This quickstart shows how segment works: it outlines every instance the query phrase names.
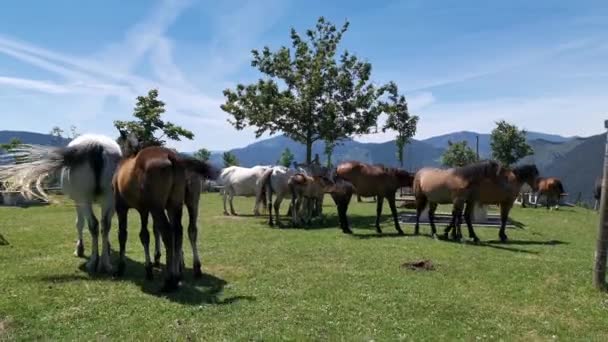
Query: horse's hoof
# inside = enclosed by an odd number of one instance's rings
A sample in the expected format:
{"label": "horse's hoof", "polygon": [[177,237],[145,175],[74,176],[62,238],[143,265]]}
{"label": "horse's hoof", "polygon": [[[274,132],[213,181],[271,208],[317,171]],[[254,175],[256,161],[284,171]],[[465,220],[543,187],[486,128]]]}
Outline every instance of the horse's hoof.
{"label": "horse's hoof", "polygon": [[353,234],[352,230],[347,228],[348,229],[344,229],[342,230],[344,234]]}
{"label": "horse's hoof", "polygon": [[376,231],[378,234],[382,234],[382,230],[378,227],[376,227]]}
{"label": "horse's hoof", "polygon": [[200,264],[197,264],[193,265],[193,276],[195,279],[199,279],[202,278],[203,274],[201,269],[201,265]]}
{"label": "horse's hoof", "polygon": [[166,279],[164,285],[161,287],[160,292],[163,293],[169,293],[173,292],[177,290],[179,286],[179,280],[175,277],[171,277]]}
{"label": "horse's hoof", "polygon": [[449,239],[449,233],[444,233],[443,236],[444,239],[447,240]]}
{"label": "horse's hoof", "polygon": [[85,256],[84,253],[85,252],[84,245],[79,243],[78,245],[77,243],[76,251],[75,249],[74,255],[81,258]]}
{"label": "horse's hoof", "polygon": [[235,212],[231,212],[231,213],[233,216],[237,216],[239,215]]}
{"label": "horse's hoof", "polygon": [[500,241],[504,243],[505,242],[508,240],[507,236],[505,235],[499,235]]}
{"label": "horse's hoof", "polygon": [[399,233],[397,234],[402,236],[406,234],[403,232],[404,231],[400,229],[396,231]]}
{"label": "horse's hoof", "polygon": [[472,238],[473,245],[474,244],[478,244],[480,243],[480,239],[477,237],[476,237]]}
{"label": "horse's hoof", "polygon": [[431,236],[432,239],[437,240],[439,239],[438,235],[436,233],[432,233]]}
{"label": "horse's hoof", "polygon": [[96,256],[91,256],[90,260],[87,262],[86,267],[87,271],[90,273],[96,273],[98,264],[98,257]]}
{"label": "horse's hoof", "polygon": [[108,263],[110,262],[98,262],[98,266],[97,271],[99,273],[106,273],[110,275],[112,274],[112,269],[113,269],[111,264]]}
{"label": "horse's hoof", "polygon": [[231,216],[230,215],[227,211],[224,211],[223,215],[227,216]]}

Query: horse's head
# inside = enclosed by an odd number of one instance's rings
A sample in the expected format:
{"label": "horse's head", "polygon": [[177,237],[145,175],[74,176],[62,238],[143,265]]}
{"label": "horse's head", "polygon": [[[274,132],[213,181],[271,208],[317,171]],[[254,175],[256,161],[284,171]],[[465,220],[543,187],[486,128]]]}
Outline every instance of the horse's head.
{"label": "horse's head", "polygon": [[122,151],[124,157],[128,157],[132,156],[138,153],[142,149],[142,145],[136,135],[132,132],[127,132],[120,129],[120,137],[116,140]]}

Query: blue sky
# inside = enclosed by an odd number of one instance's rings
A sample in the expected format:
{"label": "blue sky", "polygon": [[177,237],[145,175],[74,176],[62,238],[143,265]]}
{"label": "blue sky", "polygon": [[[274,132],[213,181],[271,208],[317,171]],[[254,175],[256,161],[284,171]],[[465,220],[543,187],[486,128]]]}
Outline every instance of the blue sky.
{"label": "blue sky", "polygon": [[[4,5],[0,15],[0,115],[3,129],[48,132],[52,126],[68,127],[74,123],[80,131],[116,135],[112,120],[130,118],[136,97],[152,87],[159,88],[160,96],[167,104],[167,119],[194,131],[196,140],[171,144],[184,151],[203,147],[220,150],[246,145],[254,140],[253,130],[236,131],[225,120],[229,117],[218,107],[223,101],[222,90],[241,82],[250,82],[260,77],[249,65],[251,49],[268,45],[273,48],[288,44],[291,26],[302,32],[313,25],[321,14],[338,25],[348,18],[351,24],[341,46],[373,63],[373,79],[378,82],[395,81],[405,93],[412,112],[420,116],[417,139],[460,130],[490,131],[496,120],[505,119],[529,130],[566,135],[588,136],[603,131],[603,120],[608,118],[608,1],[331,1],[181,1],[107,1],[87,2],[56,0],[35,3],[22,1]],[[361,141],[386,141],[393,137],[389,133],[357,137]]]}

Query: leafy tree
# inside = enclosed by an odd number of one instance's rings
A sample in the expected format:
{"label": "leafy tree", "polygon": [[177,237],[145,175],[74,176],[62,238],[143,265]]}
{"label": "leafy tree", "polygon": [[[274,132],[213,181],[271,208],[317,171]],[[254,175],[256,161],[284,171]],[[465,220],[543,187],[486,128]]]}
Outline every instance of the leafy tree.
{"label": "leafy tree", "polygon": [[291,152],[289,148],[285,148],[276,164],[282,165],[286,167],[290,167],[293,162],[295,158],[294,154]]}
{"label": "leafy tree", "polygon": [[[158,99],[158,89],[153,89],[149,91],[147,96],[138,96],[136,105],[134,109],[134,116],[138,119],[134,121],[122,121],[118,120],[114,121],[114,126],[123,134],[127,134],[132,133],[136,135],[139,141],[145,145],[165,145],[164,137],[173,140],[180,141],[182,137],[192,140],[194,136],[192,132],[170,122],[161,120],[161,116],[165,111],[165,103]],[[160,131],[161,135],[156,137],[156,131]]]}
{"label": "leafy tree", "polygon": [[231,152],[225,152],[224,151],[223,156],[224,167],[234,166],[238,166],[239,164],[239,162],[236,156]]}
{"label": "leafy tree", "polygon": [[22,142],[19,138],[13,137],[8,143],[0,144],[0,149],[7,151],[11,151],[23,143]]}
{"label": "leafy tree", "polygon": [[331,168],[332,164],[332,158],[333,152],[337,144],[336,142],[326,142],[325,145],[324,152],[327,157],[327,165],[325,165],[329,168]]}
{"label": "leafy tree", "polygon": [[64,130],[62,129],[58,126],[54,126],[49,133],[53,138],[54,139],[52,139],[54,143],[59,144],[63,138]]}
{"label": "leafy tree", "polygon": [[384,133],[388,130],[394,130],[397,134],[396,140],[397,154],[397,158],[402,168],[404,165],[404,160],[403,151],[405,146],[415,134],[417,125],[419,119],[418,116],[410,115],[406,99],[403,95],[399,96],[396,85],[394,83],[390,83],[388,88],[389,96],[389,103],[383,103],[384,107],[383,109],[388,115],[387,121],[382,129]]}
{"label": "leafy tree", "polygon": [[203,161],[207,161],[210,159],[211,153],[210,151],[204,148],[202,148],[200,149],[194,153],[194,157]]}
{"label": "leafy tree", "polygon": [[526,156],[533,154],[533,149],[526,141],[526,130],[520,130],[514,125],[502,120],[496,123],[497,125],[491,134],[491,145],[493,158],[505,165],[509,166]]}
{"label": "leafy tree", "polygon": [[261,51],[253,50],[252,66],[258,69],[266,77],[256,83],[248,85],[238,84],[235,89],[227,89],[223,91],[226,102],[220,107],[232,117],[228,120],[238,131],[248,126],[256,127],[256,136],[259,137],[266,132],[273,134],[280,131],[292,139],[306,145],[306,163],[311,163],[312,146],[315,141],[324,140],[331,145],[342,138],[357,134],[367,134],[375,127],[380,110],[378,101],[386,91],[386,86],[377,86],[370,80],[372,65],[345,51],[338,56],[338,46],[349,26],[347,21],[340,29],[320,16],[315,28],[306,31],[304,38],[295,29],[291,29],[291,49],[284,46],[273,52],[269,47],[264,47]]}
{"label": "leafy tree", "polygon": [[448,141],[449,148],[443,153],[442,158],[442,164],[449,167],[459,167],[474,163],[477,159],[476,153],[468,146],[467,141],[462,141],[454,143]]}

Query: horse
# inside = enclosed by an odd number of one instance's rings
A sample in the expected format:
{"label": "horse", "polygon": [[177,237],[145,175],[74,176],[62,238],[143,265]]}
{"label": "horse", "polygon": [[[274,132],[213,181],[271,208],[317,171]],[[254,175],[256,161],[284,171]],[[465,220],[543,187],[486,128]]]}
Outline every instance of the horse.
{"label": "horse", "polygon": [[353,184],[350,182],[337,176],[335,176],[333,180],[334,186],[328,191],[337,207],[339,223],[340,227],[345,234],[352,234],[349,224],[347,214],[348,207],[352,197],[356,190]]}
{"label": "horse", "polygon": [[224,186],[223,191],[223,195],[224,215],[229,215],[226,206],[226,200],[229,196],[230,214],[234,215],[238,215],[235,211],[233,205],[233,197],[237,196],[256,197],[253,214],[256,216],[260,216],[259,207],[260,203],[265,204],[265,197],[258,199],[257,195],[260,189],[260,180],[265,171],[271,167],[269,166],[255,166],[251,168],[236,166],[231,166],[222,170],[219,177],[220,183]]}
{"label": "horse", "polygon": [[[289,179],[296,174],[296,171],[283,166],[274,166],[274,167],[267,169],[264,173],[260,181],[261,183],[257,198],[261,201],[264,196],[269,200],[267,204],[269,216],[269,224],[272,228],[274,225],[272,208],[274,207],[276,218],[276,222],[279,227],[283,227],[283,226],[279,218],[279,211],[283,199],[291,194],[288,183]],[[276,194],[276,198],[273,204],[272,193]],[[292,207],[292,213],[296,209]]]}
{"label": "horse", "polygon": [[[120,253],[117,276],[123,276],[125,267],[125,251],[127,235],[127,227],[128,209],[133,208],[139,212],[143,220],[147,220],[147,213],[152,214],[154,229],[159,231],[165,248],[166,256],[165,282],[161,289],[162,292],[169,292],[177,289],[182,276],[183,268],[183,255],[182,251],[183,229],[181,221],[183,206],[186,195],[186,172],[190,171],[206,178],[216,178],[216,170],[208,163],[192,157],[180,155],[171,149],[160,146],[142,146],[131,134],[125,135],[122,131],[119,140],[123,153],[123,157],[114,175],[113,182],[117,217],[118,215]],[[152,268],[148,256],[145,265],[148,278]],[[201,272],[195,269],[195,275]]]}
{"label": "horse", "polygon": [[[400,227],[396,209],[396,192],[399,188],[412,185],[413,178],[411,174],[402,169],[385,167],[377,165],[371,165],[356,161],[348,161],[338,165],[336,171],[336,176],[352,184],[357,194],[366,197],[377,196],[377,213],[375,226],[377,233],[382,233],[380,226],[380,221],[384,200],[386,198],[390,207],[394,222],[395,228],[399,234],[404,234]],[[349,233],[350,229],[345,230],[343,226],[344,233]],[[345,201],[341,198],[340,201]]]}
{"label": "horse", "polygon": [[[63,191],[76,205],[76,226],[78,238],[76,245],[75,256],[84,257],[83,230],[86,220],[92,239],[92,249],[86,268],[90,273],[99,272],[106,272],[111,273],[112,269],[109,252],[109,233],[115,205],[112,189],[112,178],[116,168],[122,157],[122,152],[118,144],[111,138],[103,135],[91,134],[83,134],[73,140],[65,147],[61,148],[27,145],[15,150],[21,163],[2,167],[0,171],[0,178],[5,184],[7,189],[20,191],[23,195],[38,197],[48,201],[48,197],[41,185],[43,180],[50,175],[55,174],[61,170],[61,187]],[[92,207],[94,202],[99,202],[101,206],[102,245],[101,262],[99,262],[98,240],[99,236],[99,222],[94,213]],[[35,184],[36,193],[31,187]]]}
{"label": "horse", "polygon": [[559,203],[561,197],[566,195],[562,182],[557,178],[553,177],[543,178],[541,177],[536,180],[536,195],[535,208],[539,207],[538,206],[538,200],[541,196],[545,196],[546,202],[546,207],[549,211],[551,203],[555,203],[555,210],[559,209]]}
{"label": "horse", "polygon": [[[305,175],[310,176],[324,177],[329,179],[330,175],[330,169],[327,167],[314,162],[307,164],[301,164],[297,162],[294,162],[294,168],[299,172]],[[317,217],[322,216],[322,212],[324,196],[325,193],[318,193],[318,197],[308,199],[311,203],[308,204],[312,207],[312,216]],[[291,211],[291,205],[290,208]]]}
{"label": "horse", "polygon": [[[419,235],[419,225],[421,213],[428,205],[429,209],[428,214],[431,227],[431,237],[437,237],[434,216],[438,204],[453,204],[453,215],[459,218],[466,203],[469,203],[477,190],[482,180],[487,179],[495,181],[500,177],[502,170],[501,166],[495,161],[481,161],[466,166],[447,169],[442,169],[426,167],[419,170],[415,175],[413,187],[416,203],[416,221],[414,233]],[[472,211],[474,205],[468,205],[467,210]],[[504,179],[499,186],[504,186]],[[465,213],[465,217],[469,216],[470,213]],[[476,238],[474,232],[472,237]]]}
{"label": "horse", "polygon": [[[516,167],[512,169],[503,168],[502,173],[502,177],[506,177],[506,186],[489,179],[485,179],[480,183],[478,194],[474,202],[487,205],[494,204],[500,205],[501,226],[499,232],[499,237],[502,242],[506,242],[507,238],[505,231],[506,225],[510,211],[524,184],[529,185],[536,192],[536,180],[539,176],[539,172],[535,164],[528,164]],[[465,218],[470,236],[474,241],[478,242],[479,240],[473,230],[471,217],[472,211],[468,207],[473,207],[472,203],[468,203],[465,213]],[[450,229],[454,228],[457,236],[461,235],[459,231],[457,232],[455,220],[460,218],[453,211],[452,221],[445,230],[443,237],[447,239]]]}
{"label": "horse", "polygon": [[[333,185],[333,182],[325,176],[308,176],[299,172],[288,179],[288,186],[292,195],[291,207],[292,207],[292,223],[297,226],[302,221],[309,225],[313,216],[314,204],[314,200],[323,196],[328,188]],[[304,213],[300,215],[300,211],[304,211]],[[302,215],[305,219],[300,219]]]}
{"label": "horse", "polygon": [[600,177],[598,178],[597,178],[594,186],[594,190],[593,193],[595,201],[594,206],[594,210],[599,210],[599,206],[601,198],[602,186],[602,178]]}

